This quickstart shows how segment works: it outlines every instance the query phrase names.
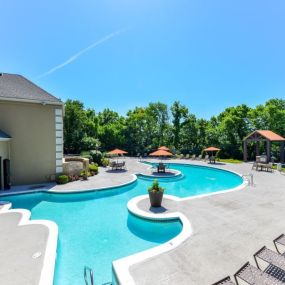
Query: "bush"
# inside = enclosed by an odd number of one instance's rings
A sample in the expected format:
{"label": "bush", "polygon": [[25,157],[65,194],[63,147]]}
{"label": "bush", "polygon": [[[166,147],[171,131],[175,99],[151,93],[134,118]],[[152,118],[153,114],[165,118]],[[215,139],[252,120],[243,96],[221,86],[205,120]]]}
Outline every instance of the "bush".
{"label": "bush", "polygon": [[65,184],[69,182],[69,177],[66,175],[62,175],[58,176],[56,180],[57,184]]}
{"label": "bush", "polygon": [[85,158],[89,159],[89,163],[92,163],[93,161],[93,159],[91,155],[89,154],[85,154],[80,156],[83,158]]}
{"label": "bush", "polygon": [[103,167],[107,167],[109,164],[110,160],[107,158],[102,158],[101,163]]}
{"label": "bush", "polygon": [[89,166],[89,170],[91,173],[92,174],[97,175],[99,171],[98,168],[98,164],[90,164]]}
{"label": "bush", "polygon": [[160,187],[159,183],[157,179],[154,179],[153,183],[152,183],[151,187],[148,188],[148,191],[151,192],[164,192],[164,188]]}
{"label": "bush", "polygon": [[93,149],[90,153],[90,154],[92,157],[93,162],[99,164],[97,165],[101,165],[101,160],[102,162],[103,155],[100,151],[94,150]]}

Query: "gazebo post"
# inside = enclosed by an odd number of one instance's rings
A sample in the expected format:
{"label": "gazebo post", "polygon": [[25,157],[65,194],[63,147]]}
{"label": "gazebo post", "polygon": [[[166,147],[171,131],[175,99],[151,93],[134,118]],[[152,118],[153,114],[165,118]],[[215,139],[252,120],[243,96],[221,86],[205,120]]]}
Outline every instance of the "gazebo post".
{"label": "gazebo post", "polygon": [[243,148],[244,162],[247,162],[247,140],[244,140],[243,144]]}
{"label": "gazebo post", "polygon": [[285,158],[284,157],[284,149],[285,145],[284,141],[280,143],[280,159],[281,163],[284,163]]}
{"label": "gazebo post", "polygon": [[258,140],[256,143],[256,156],[259,156],[260,154],[260,145]]}
{"label": "gazebo post", "polygon": [[270,162],[271,162],[271,141],[269,140],[266,141],[267,156],[267,161]]}

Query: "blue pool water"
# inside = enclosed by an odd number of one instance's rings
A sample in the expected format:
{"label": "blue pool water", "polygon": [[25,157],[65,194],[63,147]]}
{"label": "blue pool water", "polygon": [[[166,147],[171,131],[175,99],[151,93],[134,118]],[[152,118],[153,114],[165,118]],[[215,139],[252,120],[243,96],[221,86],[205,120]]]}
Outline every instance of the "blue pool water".
{"label": "blue pool water", "polygon": [[[30,210],[32,214],[32,219],[47,219],[56,222],[59,228],[58,250],[54,285],[84,284],[83,269],[86,264],[93,269],[95,277],[95,284],[101,284],[111,281],[112,277],[111,266],[112,261],[150,248],[165,242],[178,235],[182,228],[180,221],[154,222],[138,218],[128,213],[126,206],[128,201],[135,196],[146,194],[152,180],[141,177],[136,182],[130,185],[110,190],[76,194],[53,194],[40,192],[31,194],[8,196],[4,199],[12,202],[14,208],[25,208]],[[242,182],[240,177],[232,173],[208,168],[180,165],[174,164],[170,167],[181,171],[184,177],[164,178],[160,179],[162,186],[166,188],[166,193],[183,197],[214,192],[239,186]]]}

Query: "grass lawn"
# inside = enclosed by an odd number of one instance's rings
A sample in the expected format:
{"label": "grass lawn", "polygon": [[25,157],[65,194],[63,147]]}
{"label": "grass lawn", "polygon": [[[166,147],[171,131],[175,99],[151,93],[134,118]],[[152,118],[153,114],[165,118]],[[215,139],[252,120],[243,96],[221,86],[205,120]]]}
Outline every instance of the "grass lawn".
{"label": "grass lawn", "polygon": [[235,163],[236,164],[243,163],[243,161],[242,160],[232,159],[224,159],[220,158],[216,160],[220,162],[231,163]]}

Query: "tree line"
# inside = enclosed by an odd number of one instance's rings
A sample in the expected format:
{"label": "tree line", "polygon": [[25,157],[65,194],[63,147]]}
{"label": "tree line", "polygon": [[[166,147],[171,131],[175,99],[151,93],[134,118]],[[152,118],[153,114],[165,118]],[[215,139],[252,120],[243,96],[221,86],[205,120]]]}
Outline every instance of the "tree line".
{"label": "tree line", "polygon": [[[159,102],[150,103],[145,107],[137,107],[127,112],[126,116],[120,115],[116,112],[107,108],[97,114],[94,109],[86,108],[82,102],[75,100],[67,100],[65,104],[64,127],[64,152],[70,154],[79,154],[83,151],[98,150],[104,152],[116,148],[124,149],[131,155],[148,153],[160,146],[165,145],[171,148],[175,153],[190,154],[200,154],[205,147],[214,145],[221,148],[220,157],[242,159],[242,141],[244,137],[254,130],[268,129],[285,137],[285,100],[276,98],[252,108],[244,104],[227,108],[217,116],[213,116],[209,120],[198,118],[187,107],[176,100],[169,108],[166,104]],[[278,156],[279,147],[273,145],[273,152]],[[254,146],[250,145],[248,150],[254,154]]]}

